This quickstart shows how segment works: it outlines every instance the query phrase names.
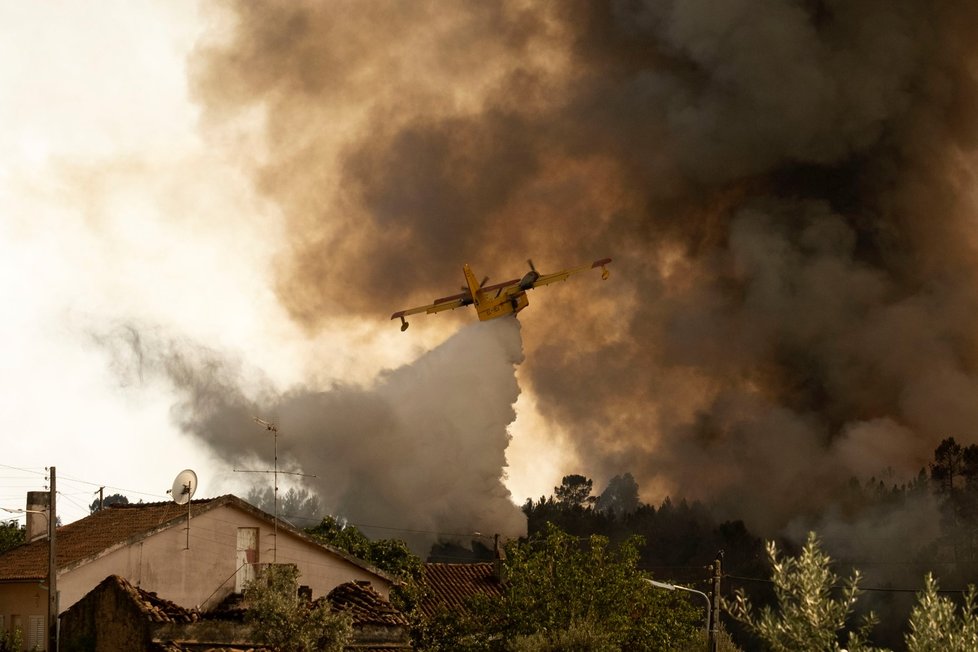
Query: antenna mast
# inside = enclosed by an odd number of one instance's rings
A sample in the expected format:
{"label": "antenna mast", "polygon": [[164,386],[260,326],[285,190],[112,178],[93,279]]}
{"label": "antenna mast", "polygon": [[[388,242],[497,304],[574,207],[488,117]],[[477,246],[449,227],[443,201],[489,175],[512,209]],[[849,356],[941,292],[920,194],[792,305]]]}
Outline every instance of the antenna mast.
{"label": "antenna mast", "polygon": [[273,526],[273,563],[277,563],[277,536],[278,514],[278,490],[279,490],[277,478],[278,473],[277,468],[277,443],[278,429],[275,424],[254,416],[254,421],[261,425],[268,431],[273,432],[273,513],[274,517]]}
{"label": "antenna mast", "polygon": [[[279,473],[277,466],[277,443],[278,429],[275,423],[264,420],[257,416],[253,416],[253,420],[260,425],[267,431],[273,432],[273,470],[247,470],[233,469],[234,472],[251,473],[267,473],[271,472],[273,475],[273,510],[274,514],[273,525],[273,563],[277,563],[277,545],[278,515],[278,493],[279,489],[277,477]],[[307,477],[317,477],[314,475],[297,472],[282,471],[283,474]]]}

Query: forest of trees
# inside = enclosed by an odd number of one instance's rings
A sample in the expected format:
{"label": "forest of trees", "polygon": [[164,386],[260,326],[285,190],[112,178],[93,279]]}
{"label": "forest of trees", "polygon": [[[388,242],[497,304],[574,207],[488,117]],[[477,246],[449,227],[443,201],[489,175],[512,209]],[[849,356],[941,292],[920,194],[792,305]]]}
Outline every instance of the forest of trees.
{"label": "forest of trees", "polygon": [[[949,437],[936,448],[932,462],[909,482],[899,483],[879,478],[853,479],[833,494],[833,525],[838,531],[832,540],[822,539],[820,544],[833,559],[833,569],[845,577],[870,564],[872,583],[864,581],[865,597],[852,607],[858,617],[874,610],[881,621],[867,633],[869,643],[895,650],[907,649],[906,634],[916,592],[925,590],[928,576],[961,602],[967,585],[978,583],[978,445],[962,446]],[[669,498],[654,506],[640,501],[640,488],[631,474],[624,473],[611,479],[603,491],[597,492],[591,479],[581,475],[567,475],[551,495],[528,501],[522,506],[528,520],[528,541],[546,537],[552,525],[580,540],[596,535],[607,538],[614,545],[634,540],[639,571],[709,593],[709,565],[722,550],[724,574],[721,593],[731,600],[736,590],[757,607],[776,604],[776,590],[772,580],[772,561],[765,542],[741,520],[722,519],[711,505]],[[467,547],[455,542],[442,542],[431,547],[429,561],[465,561],[491,558],[492,551],[485,541],[474,540]],[[724,624],[743,645],[753,650],[758,640],[745,623],[725,615]],[[776,535],[774,543],[788,555],[801,555],[806,541]],[[877,524],[906,521],[915,530],[912,534],[901,530],[876,532]],[[824,515],[812,514],[803,533],[825,524]],[[865,535],[868,530],[875,546],[843,538],[850,533]],[[917,516],[937,513],[939,525],[931,529]]]}
{"label": "forest of trees", "polygon": [[[858,570],[860,564],[872,564],[875,586],[869,587],[873,592],[854,608],[858,616],[874,608],[881,619],[869,635],[870,642],[893,649],[905,649],[908,618],[914,605],[914,589],[924,590],[926,576],[951,590],[961,600],[967,585],[978,583],[978,445],[963,446],[950,437],[937,446],[932,462],[909,482],[895,483],[877,478],[853,479],[835,494],[833,508],[835,521],[855,529],[862,522],[884,522],[892,515],[911,520],[924,505],[939,512],[939,527],[924,538],[920,531],[882,546],[900,557],[885,558],[877,546],[858,556],[858,541],[833,542],[855,559],[834,552],[829,541],[821,542],[839,574],[847,575]],[[714,509],[702,503],[667,498],[656,507],[639,501],[639,488],[633,477],[627,473],[614,477],[600,494],[595,494],[592,480],[580,475],[567,475],[551,496],[525,502],[523,509],[528,518],[528,537],[540,536],[551,522],[573,536],[605,535],[613,542],[637,535],[641,539],[639,568],[700,590],[709,591],[707,566],[722,549],[724,576],[722,591],[728,598],[737,589],[757,605],[773,605],[776,596],[771,579],[772,563],[764,542],[741,521],[718,518]],[[726,616],[725,624],[748,648],[753,639],[744,624]],[[776,544],[788,554],[801,554],[805,542],[777,536]],[[810,521],[815,528],[820,522],[816,514]]]}

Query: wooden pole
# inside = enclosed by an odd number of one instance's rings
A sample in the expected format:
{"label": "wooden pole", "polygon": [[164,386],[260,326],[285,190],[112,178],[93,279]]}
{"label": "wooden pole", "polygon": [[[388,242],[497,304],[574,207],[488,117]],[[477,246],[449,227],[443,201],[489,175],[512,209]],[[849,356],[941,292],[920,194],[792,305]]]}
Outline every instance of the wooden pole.
{"label": "wooden pole", "polygon": [[50,488],[48,522],[49,534],[49,558],[48,581],[49,598],[48,605],[48,634],[47,651],[56,652],[58,648],[58,603],[57,580],[56,549],[56,525],[57,521],[56,508],[56,470],[53,465],[50,469]]}
{"label": "wooden pole", "polygon": [[722,566],[723,550],[720,550],[717,554],[713,568],[712,614],[710,626],[708,643],[711,652],[718,652],[719,644],[717,633],[720,617],[720,595],[722,572]]}

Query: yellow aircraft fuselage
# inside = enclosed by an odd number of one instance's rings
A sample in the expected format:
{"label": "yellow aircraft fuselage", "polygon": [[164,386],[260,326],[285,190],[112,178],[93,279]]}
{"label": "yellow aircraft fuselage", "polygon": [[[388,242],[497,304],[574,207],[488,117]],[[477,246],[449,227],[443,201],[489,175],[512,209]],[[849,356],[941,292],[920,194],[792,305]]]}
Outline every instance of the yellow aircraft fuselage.
{"label": "yellow aircraft fuselage", "polygon": [[517,313],[528,306],[528,299],[525,291],[517,288],[501,288],[495,293],[483,291],[468,264],[464,264],[463,270],[468,288],[480,320],[485,321],[503,316]]}

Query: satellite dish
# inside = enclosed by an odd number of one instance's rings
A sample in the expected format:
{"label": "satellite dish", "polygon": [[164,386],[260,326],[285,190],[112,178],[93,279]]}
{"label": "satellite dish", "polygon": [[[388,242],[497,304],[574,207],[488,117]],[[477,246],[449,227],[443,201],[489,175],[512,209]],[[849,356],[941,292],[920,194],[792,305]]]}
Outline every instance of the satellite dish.
{"label": "satellite dish", "polygon": [[196,490],[198,482],[196,473],[193,470],[187,469],[180,472],[176,477],[170,491],[172,500],[179,505],[187,504],[191,499]]}

